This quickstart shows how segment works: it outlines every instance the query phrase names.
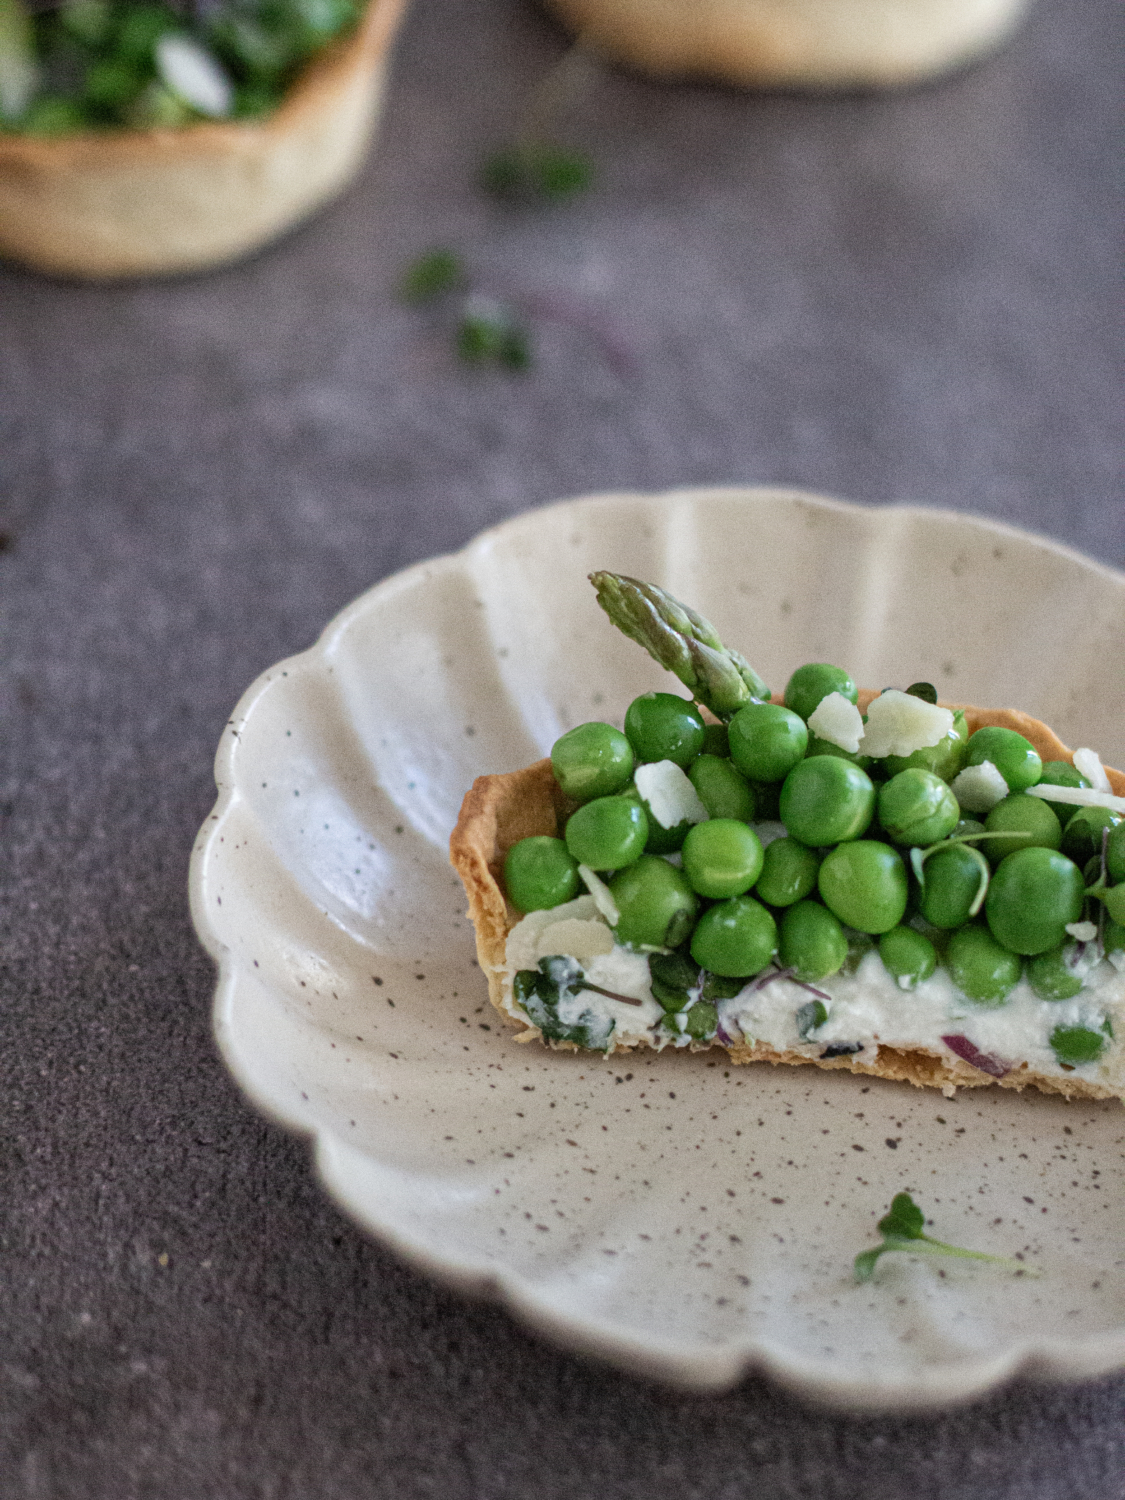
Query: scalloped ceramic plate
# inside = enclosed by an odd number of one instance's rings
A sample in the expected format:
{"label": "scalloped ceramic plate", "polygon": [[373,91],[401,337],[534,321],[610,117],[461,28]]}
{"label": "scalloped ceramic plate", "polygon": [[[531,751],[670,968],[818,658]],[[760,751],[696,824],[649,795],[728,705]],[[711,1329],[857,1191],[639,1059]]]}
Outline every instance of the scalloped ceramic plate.
{"label": "scalloped ceramic plate", "polygon": [[[511,770],[544,754],[562,729],[595,716],[619,720],[637,692],[674,684],[604,621],[585,577],[596,566],[651,577],[698,607],[777,685],[802,660],[836,659],[867,685],[931,677],[948,699],[1021,706],[1119,766],[1125,764],[1125,577],[1054,544],[964,516],[910,508],[869,509],[777,490],[722,490],[587,498],[515,518],[467,547],[382,582],[341,613],[313,648],[264,674],[239,703],[217,753],[219,800],[194,849],[191,899],[198,932],[220,966],[214,1021],[221,1052],[251,1099],[276,1119],[315,1138],[317,1167],[331,1194],[370,1232],[446,1282],[495,1295],[525,1321],[567,1345],[688,1388],[719,1389],[760,1368],[806,1397],[862,1409],[932,1406],[977,1395],[1022,1371],[1055,1378],[1090,1377],[1125,1364],[1125,1114],[1119,1106],[979,1089],[947,1101],[938,1092],[809,1069],[726,1066],[712,1055],[573,1056],[515,1044],[491,1012],[446,844],[464,791],[479,772]],[[896,1191],[912,1190],[944,1239],[1025,1259],[1043,1272],[1037,1281],[980,1267],[888,1256],[871,1285],[853,1285],[850,1265]]]}

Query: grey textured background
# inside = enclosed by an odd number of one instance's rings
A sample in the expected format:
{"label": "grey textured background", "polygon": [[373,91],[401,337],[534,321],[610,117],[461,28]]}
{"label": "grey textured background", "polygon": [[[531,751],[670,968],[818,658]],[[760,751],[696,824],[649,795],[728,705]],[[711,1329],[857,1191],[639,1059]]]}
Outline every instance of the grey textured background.
{"label": "grey textured background", "polygon": [[[786,482],[876,502],[905,499],[976,510],[1057,536],[1116,566],[1125,563],[1125,513],[1116,486],[1121,25],[1117,0],[1044,0],[1005,54],[944,84],[886,98],[749,98],[711,87],[657,87],[607,70],[574,102],[565,133],[597,154],[598,190],[566,209],[505,213],[472,187],[480,152],[507,136],[529,87],[564,49],[561,34],[524,0],[418,0],[402,36],[382,145],[353,192],[310,225],[246,265],[178,283],[83,289],[0,268],[0,619],[0,974],[3,1092],[0,1300],[0,1491],[21,1500],[552,1496],[977,1500],[1110,1500],[1125,1493],[1125,1377],[1067,1390],[1024,1386],[937,1419],[853,1419],[810,1412],[758,1380],[722,1398],[685,1398],[554,1352],[488,1306],[468,1305],[408,1270],[344,1221],[315,1185],[303,1146],[256,1118],[225,1074],[209,1037],[210,968],[188,925],[184,884],[191,838],[210,806],[212,750],[239,691],[274,659],[307,645],[336,609],[373,581],[524,508],[587,490],[717,481]],[[462,246],[483,286],[574,302],[629,346],[633,366],[620,374],[581,327],[546,327],[533,371],[521,378],[457,368],[439,331],[392,296],[403,260],[436,241]]]}

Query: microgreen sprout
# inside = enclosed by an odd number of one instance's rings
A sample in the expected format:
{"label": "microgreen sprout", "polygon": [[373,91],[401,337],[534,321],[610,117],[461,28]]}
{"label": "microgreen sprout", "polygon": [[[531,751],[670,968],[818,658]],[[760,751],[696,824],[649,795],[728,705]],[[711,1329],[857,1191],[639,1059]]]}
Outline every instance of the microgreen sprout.
{"label": "microgreen sprout", "polygon": [[974,917],[978,914],[985,899],[991,877],[991,869],[983,853],[975,847],[975,841],[986,838],[998,840],[1027,837],[1022,832],[986,832],[951,836],[925,848],[912,847],[909,855],[912,868],[921,888],[925,890],[924,863],[930,856],[954,845],[963,845],[979,866],[980,878],[978,889],[969,910],[969,916]]}
{"label": "microgreen sprout", "polygon": [[456,349],[463,361],[477,364],[494,363],[510,370],[525,370],[531,362],[530,331],[509,305],[496,299],[474,296],[466,300],[456,332]]}
{"label": "microgreen sprout", "polygon": [[578,40],[535,86],[523,109],[511,143],[491,153],[483,163],[480,176],[481,187],[504,202],[530,204],[565,200],[588,189],[594,180],[594,165],[586,153],[558,143],[554,138],[558,116],[587,83],[598,65]]}
{"label": "microgreen sprout", "polygon": [[487,157],[481,169],[481,185],[490,194],[509,203],[526,203],[564,200],[588,189],[594,180],[593,162],[585,153],[545,143],[527,142],[504,148]]}
{"label": "microgreen sprout", "polygon": [[405,301],[418,304],[430,302],[465,285],[466,277],[461,259],[452,249],[436,248],[423,254],[409,264],[403,272],[399,286],[400,297]]}
{"label": "microgreen sprout", "polygon": [[871,1280],[878,1260],[883,1254],[894,1251],[979,1260],[996,1264],[1020,1274],[1036,1276],[1038,1270],[1015,1260],[957,1247],[932,1238],[924,1233],[925,1216],[908,1193],[902,1192],[893,1198],[890,1210],[877,1225],[884,1242],[857,1255],[854,1262],[854,1274],[857,1284]]}

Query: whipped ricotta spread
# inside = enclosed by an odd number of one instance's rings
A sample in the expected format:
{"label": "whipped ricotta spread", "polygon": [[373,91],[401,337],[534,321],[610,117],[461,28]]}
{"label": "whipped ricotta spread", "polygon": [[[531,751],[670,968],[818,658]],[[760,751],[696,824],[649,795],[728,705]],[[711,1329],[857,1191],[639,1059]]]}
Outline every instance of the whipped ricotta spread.
{"label": "whipped ricotta spread", "polygon": [[[1104,959],[1091,966],[1080,994],[1066,1001],[1043,1001],[1022,978],[1003,1003],[992,1007],[967,999],[942,968],[911,990],[903,991],[872,948],[850,972],[840,972],[810,988],[783,977],[749,979],[739,994],[718,1003],[718,1038],[813,1056],[856,1054],[856,1061],[875,1063],[879,1046],[965,1057],[943,1040],[952,1034],[992,1062],[1010,1069],[1025,1063],[1032,1071],[1062,1079],[1073,1075],[1125,1093],[1125,973]],[[528,914],[508,934],[503,982],[504,1007],[515,1020],[529,1019],[513,996],[512,983],[516,972],[535,968],[540,959],[560,954],[576,959],[590,983],[642,1002],[635,1006],[587,990],[561,1002],[558,1018],[569,1025],[587,1011],[614,1023],[610,1045],[689,1045],[689,1037],[670,1035],[660,1024],[665,1012],[652,995],[647,954],[619,945],[590,895],[554,908]],[[1067,1066],[1059,1063],[1049,1039],[1059,1025],[1101,1030],[1108,1020],[1114,1037],[1097,1062]],[[828,1018],[802,1036],[799,1014],[819,993]]]}

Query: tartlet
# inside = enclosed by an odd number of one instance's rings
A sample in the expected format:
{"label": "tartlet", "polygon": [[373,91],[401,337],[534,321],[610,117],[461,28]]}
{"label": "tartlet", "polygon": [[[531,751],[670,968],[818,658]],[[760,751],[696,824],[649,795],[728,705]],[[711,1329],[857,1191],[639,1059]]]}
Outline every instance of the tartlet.
{"label": "tartlet", "polygon": [[927,78],[961,66],[999,46],[1016,26],[1026,7],[1026,0],[548,0],[548,4],[588,46],[655,77],[697,76],[757,87],[800,87],[817,89],[896,86]]}
{"label": "tartlet", "polygon": [[[501,875],[505,857],[512,845],[533,834],[560,835],[569,814],[579,805],[564,796],[547,758],[515,772],[478,777],[466,795],[450,843],[450,858],[464,885],[476,937],[478,961],[487,980],[490,1001],[507,1025],[520,1028],[519,1042],[539,1038],[540,1031],[509,1009],[511,974],[506,950],[508,937],[522,917],[505,896]],[[878,1046],[874,1057],[851,1054],[824,1057],[755,1043],[714,1041],[698,1045],[724,1046],[733,1063],[809,1064],[939,1088],[948,1094],[959,1088],[993,1084],[1019,1091],[1028,1086],[1067,1097],[1120,1098],[1122,1089],[1071,1073],[1044,1073],[1022,1061],[1000,1077],[948,1052],[925,1047]],[[1044,760],[1073,762],[1073,753],[1047,725],[1020,711],[948,704],[943,706],[963,709],[969,733],[990,725],[1010,729],[1028,739]],[[1114,794],[1125,797],[1125,773],[1105,768]],[[864,711],[876,692],[860,689],[859,706]],[[610,1050],[626,1050],[635,1043],[618,1043]]]}
{"label": "tartlet", "polygon": [[191,272],[229,261],[263,246],[341,192],[359,169],[377,123],[383,98],[387,53],[407,0],[371,0],[357,29],[319,54],[298,77],[279,109],[261,121],[203,122],[179,128],[83,131],[52,138],[0,132],[0,255],[52,274],[94,280]]}

